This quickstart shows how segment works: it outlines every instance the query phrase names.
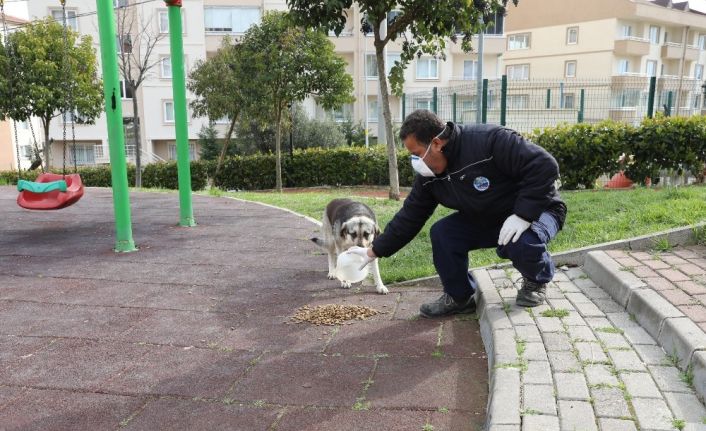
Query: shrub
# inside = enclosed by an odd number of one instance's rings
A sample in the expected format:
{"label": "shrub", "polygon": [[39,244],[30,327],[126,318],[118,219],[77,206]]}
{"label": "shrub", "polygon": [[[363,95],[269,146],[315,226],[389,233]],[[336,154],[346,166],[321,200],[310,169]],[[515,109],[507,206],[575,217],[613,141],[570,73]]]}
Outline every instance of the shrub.
{"label": "shrub", "polygon": [[606,121],[595,125],[589,124],[563,125],[545,129],[541,132],[536,131],[530,139],[535,143],[543,147],[553,155],[559,164],[562,189],[593,188],[598,177],[604,174],[612,174],[620,170],[619,159],[621,155],[627,148],[626,143],[633,131],[631,126],[621,123]]}

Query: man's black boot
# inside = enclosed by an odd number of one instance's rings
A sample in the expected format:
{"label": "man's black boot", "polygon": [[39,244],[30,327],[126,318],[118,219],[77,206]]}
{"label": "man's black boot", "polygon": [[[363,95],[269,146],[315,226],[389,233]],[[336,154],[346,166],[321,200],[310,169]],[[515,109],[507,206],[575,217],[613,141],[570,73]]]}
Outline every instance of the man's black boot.
{"label": "man's black boot", "polygon": [[546,284],[531,281],[527,279],[523,279],[522,287],[518,293],[516,300],[516,305],[524,307],[533,307],[543,304],[546,298]]}
{"label": "man's black boot", "polygon": [[467,300],[460,303],[454,300],[451,296],[444,292],[436,301],[422,304],[420,308],[420,314],[424,317],[430,318],[441,317],[456,314],[474,313],[476,309],[476,303],[472,294]]}

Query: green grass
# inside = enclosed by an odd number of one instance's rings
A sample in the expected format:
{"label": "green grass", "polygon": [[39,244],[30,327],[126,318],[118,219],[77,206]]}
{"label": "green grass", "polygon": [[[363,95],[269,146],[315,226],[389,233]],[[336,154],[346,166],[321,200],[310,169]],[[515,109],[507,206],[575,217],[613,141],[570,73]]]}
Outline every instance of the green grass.
{"label": "green grass", "polygon": [[540,313],[542,317],[556,317],[561,318],[566,317],[570,314],[568,310],[559,308],[560,309],[556,309],[546,310]]}
{"label": "green grass", "polygon": [[[566,201],[569,211],[564,228],[550,245],[550,251],[557,252],[647,234],[700,222],[706,220],[706,187],[702,186],[681,187],[678,192],[668,189],[656,189],[638,188],[631,190],[612,191],[608,190],[562,192],[562,197]],[[375,212],[382,229],[387,224],[401,206],[403,201],[356,196],[357,188],[340,188],[324,191],[293,193],[255,192],[221,193],[241,199],[261,202],[289,209],[319,220],[326,205],[332,198],[351,197],[369,205]],[[392,257],[380,260],[382,278],[387,282],[401,281],[435,274],[432,258],[429,230],[432,224],[453,211],[440,206],[414,240]],[[476,267],[502,262],[493,249],[471,252],[471,266]]]}

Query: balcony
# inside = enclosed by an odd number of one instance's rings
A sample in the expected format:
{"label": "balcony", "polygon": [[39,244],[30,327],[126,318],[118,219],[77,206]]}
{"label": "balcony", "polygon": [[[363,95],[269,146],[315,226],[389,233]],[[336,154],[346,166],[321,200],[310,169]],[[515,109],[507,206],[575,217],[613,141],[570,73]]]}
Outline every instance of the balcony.
{"label": "balcony", "polygon": [[[662,46],[661,51],[661,55],[664,60],[680,60],[682,56],[683,46],[681,43],[667,42]],[[686,61],[697,61],[699,58],[699,49],[696,47],[687,45],[684,57]]]}
{"label": "balcony", "polygon": [[[504,35],[489,35],[487,33],[484,37],[484,55],[498,54],[502,54],[505,52],[506,38]],[[464,53],[461,42],[461,38],[460,36],[457,43],[449,42],[448,44],[451,54],[470,54],[468,53]],[[472,42],[473,52],[477,54],[478,48],[478,37],[474,35]]]}
{"label": "balcony", "polygon": [[343,31],[339,36],[335,36],[335,34],[331,33],[329,35],[329,39],[335,46],[334,50],[338,53],[350,53],[355,52],[356,48],[356,39],[352,31]]}
{"label": "balcony", "polygon": [[615,55],[620,56],[643,56],[649,54],[650,47],[650,43],[648,39],[631,37],[615,41],[614,48]]}

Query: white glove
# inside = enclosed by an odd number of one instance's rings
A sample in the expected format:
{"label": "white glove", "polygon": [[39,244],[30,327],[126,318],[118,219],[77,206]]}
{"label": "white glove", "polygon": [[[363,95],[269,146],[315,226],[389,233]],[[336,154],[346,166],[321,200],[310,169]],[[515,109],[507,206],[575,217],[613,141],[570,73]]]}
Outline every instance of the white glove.
{"label": "white glove", "polygon": [[355,246],[348,249],[347,252],[361,256],[364,260],[364,262],[359,268],[360,271],[371,262],[377,258],[372,251],[372,249],[367,248],[363,247]]}
{"label": "white glove", "polygon": [[519,239],[522,233],[530,227],[531,223],[514,214],[506,219],[500,231],[498,241],[498,245],[507,245],[510,241],[515,242]]}

